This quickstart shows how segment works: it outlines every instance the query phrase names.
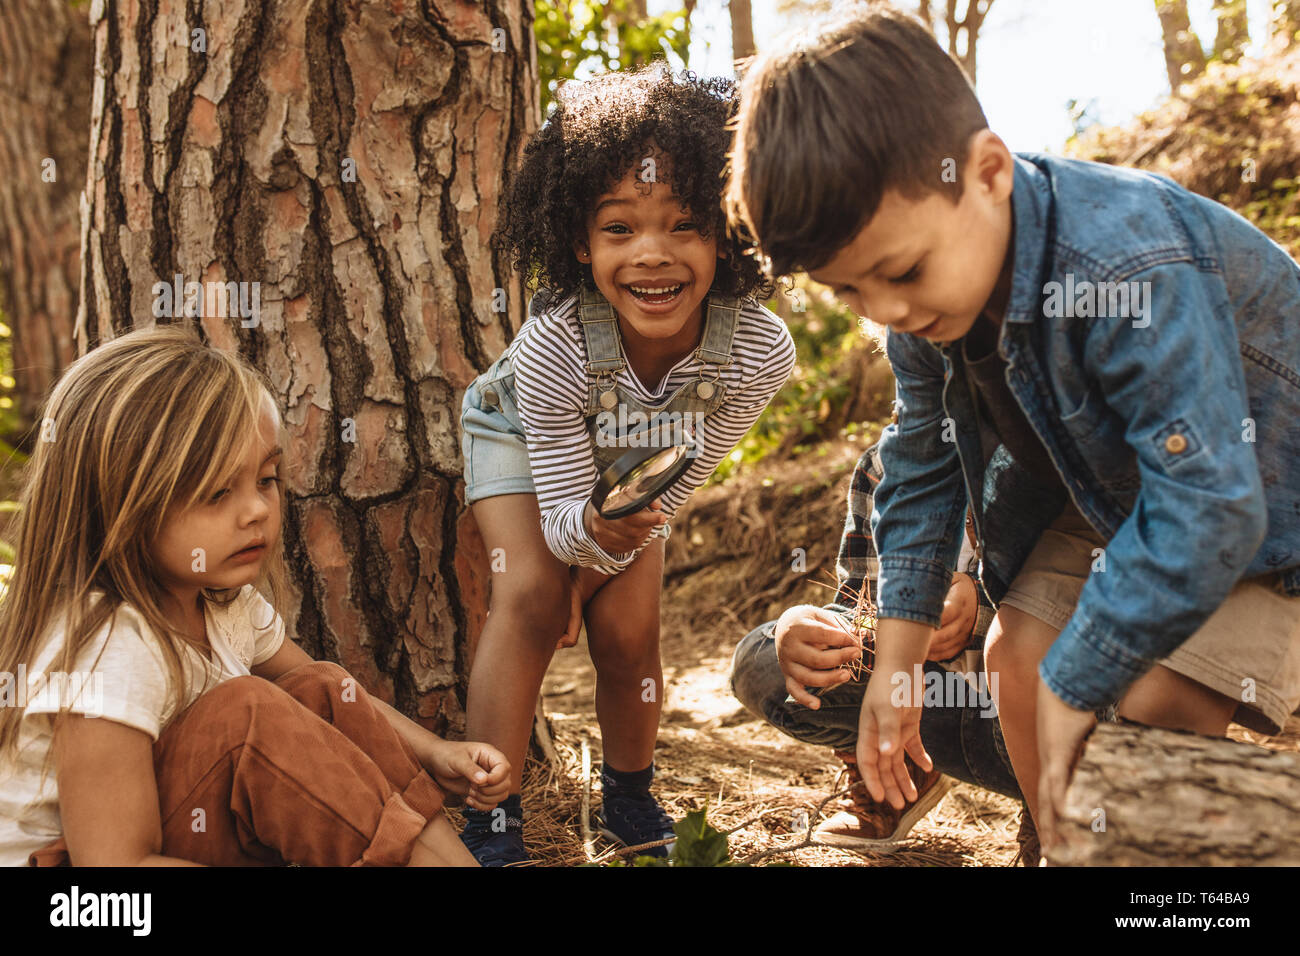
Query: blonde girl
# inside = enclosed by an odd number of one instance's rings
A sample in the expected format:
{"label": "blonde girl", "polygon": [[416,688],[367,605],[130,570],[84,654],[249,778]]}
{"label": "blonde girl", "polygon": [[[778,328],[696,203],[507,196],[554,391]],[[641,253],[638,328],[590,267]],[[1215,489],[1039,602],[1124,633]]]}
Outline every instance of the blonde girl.
{"label": "blonde girl", "polygon": [[441,740],[360,689],[337,664],[313,661],[285,636],[285,625],[268,600],[281,576],[282,454],[277,406],[257,375],[234,354],[208,347],[185,328],[162,327],[123,334],[75,362],[54,388],[25,478],[15,566],[0,606],[0,784],[0,863],[12,865],[475,865],[442,812],[445,793],[464,796],[471,806],[492,807],[508,788],[509,766],[493,747]]}

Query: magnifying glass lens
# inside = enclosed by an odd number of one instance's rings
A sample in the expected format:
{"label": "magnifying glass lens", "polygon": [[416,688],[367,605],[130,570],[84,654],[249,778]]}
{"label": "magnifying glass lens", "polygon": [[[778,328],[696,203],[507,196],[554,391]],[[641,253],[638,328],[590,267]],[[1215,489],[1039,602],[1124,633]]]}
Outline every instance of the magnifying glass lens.
{"label": "magnifying glass lens", "polygon": [[609,491],[596,501],[598,511],[607,518],[617,518],[639,511],[674,484],[691,464],[687,459],[690,449],[690,445],[674,445],[649,452],[641,461],[634,461],[639,452],[632,453],[628,462],[620,460],[602,476],[601,482]]}
{"label": "magnifying glass lens", "polygon": [[684,456],[686,451],[685,446],[674,446],[663,450],[627,473],[622,479],[615,483],[605,500],[602,511],[610,511],[624,507],[648,495],[653,495],[658,492],[657,480],[672,469]]}

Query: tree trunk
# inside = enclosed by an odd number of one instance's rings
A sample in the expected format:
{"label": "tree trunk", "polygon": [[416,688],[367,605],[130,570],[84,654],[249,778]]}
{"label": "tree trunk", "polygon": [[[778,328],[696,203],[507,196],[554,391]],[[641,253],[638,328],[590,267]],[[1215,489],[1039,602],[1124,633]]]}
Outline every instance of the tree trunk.
{"label": "tree trunk", "polygon": [[731,27],[733,61],[746,59],[753,56],[756,51],[752,23],[751,0],[729,0],[728,4]]}
{"label": "tree trunk", "polygon": [[964,0],[964,15],[958,19],[958,0],[947,0],[945,15],[949,53],[961,64],[973,87],[976,83],[977,67],[977,45],[979,33],[994,0]]}
{"label": "tree trunk", "polygon": [[96,62],[90,143],[93,159],[76,336],[83,350],[130,326],[151,324],[166,295],[160,282],[248,283],[238,309],[221,311],[215,284],[203,287],[202,316],[157,318],[193,322],[213,345],[238,349],[267,374],[281,407],[286,429],[286,552],[296,591],[281,609],[292,632],[310,654],[342,663],[365,687],[437,732],[462,730],[465,674],[487,608],[483,545],[464,507],[458,423],[463,388],[505,347],[523,316],[522,289],[488,248],[505,175],[538,119],[531,2],[492,0],[481,7],[442,0],[403,4],[310,0],[235,0],[220,4],[173,0],[97,0],[91,13]]}
{"label": "tree trunk", "polygon": [[1155,5],[1162,29],[1163,45],[1168,80],[1172,92],[1178,93],[1182,83],[1192,80],[1205,70],[1205,59],[1200,40],[1191,28],[1187,10],[1186,0],[1155,0]]}
{"label": "tree trunk", "polygon": [[1094,730],[1072,780],[1061,825],[1064,845],[1048,854],[1052,863],[1066,865],[1168,865],[1181,866],[1300,865],[1300,808],[1294,796],[1300,792],[1300,754],[1268,750],[1248,743],[1126,724],[1105,723]]}
{"label": "tree trunk", "polygon": [[1214,55],[1224,62],[1231,63],[1239,60],[1249,42],[1249,27],[1247,13],[1246,0],[1214,0],[1214,9],[1217,19],[1217,27],[1214,50]]}
{"label": "tree trunk", "polygon": [[928,30],[933,34],[934,28],[933,14],[929,0],[918,0],[917,11],[917,17]]}
{"label": "tree trunk", "polygon": [[0,8],[0,181],[0,302],[11,327],[16,402],[25,431],[54,379],[75,356],[72,333],[79,274],[79,195],[85,182],[92,60],[90,32],[85,13],[71,8],[66,0],[7,0]]}

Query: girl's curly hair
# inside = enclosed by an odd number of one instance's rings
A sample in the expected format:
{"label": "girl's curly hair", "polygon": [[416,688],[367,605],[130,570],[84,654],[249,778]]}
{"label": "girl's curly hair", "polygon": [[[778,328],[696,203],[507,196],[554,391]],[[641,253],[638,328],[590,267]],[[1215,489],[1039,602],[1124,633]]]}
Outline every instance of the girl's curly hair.
{"label": "girl's curly hair", "polygon": [[555,110],[528,144],[520,166],[510,182],[502,217],[492,241],[529,283],[544,286],[563,298],[585,286],[594,287],[590,266],[575,259],[573,241],[587,239],[587,223],[599,196],[610,190],[655,147],[660,155],[657,179],[669,179],[673,192],[698,219],[702,236],[716,236],[727,257],[719,260],[711,291],[739,297],[769,298],[773,287],[752,244],[729,232],[722,206],[723,175],[731,138],[729,124],[738,107],[735,82],[724,78],[699,78],[689,71],[676,75],[662,62],[636,71],[610,73],[582,82],[568,82],[558,90]]}

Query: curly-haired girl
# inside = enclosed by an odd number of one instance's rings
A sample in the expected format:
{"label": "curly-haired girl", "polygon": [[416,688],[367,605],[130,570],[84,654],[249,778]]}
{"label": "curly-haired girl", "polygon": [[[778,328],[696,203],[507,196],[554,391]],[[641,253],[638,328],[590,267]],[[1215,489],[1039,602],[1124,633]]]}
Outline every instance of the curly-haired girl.
{"label": "curly-haired girl", "polygon": [[[514,265],[541,288],[525,325],[509,348],[466,392],[461,413],[467,496],[493,564],[490,613],[479,641],[469,686],[467,734],[501,749],[515,769],[522,765],[539,689],[555,649],[573,645],[583,618],[597,675],[596,708],[603,738],[601,830],[614,841],[630,846],[672,838],[672,821],[649,792],[662,695],[658,621],[664,548],[671,516],[735,446],[786,379],[794,362],[794,346],[781,320],[756,302],[772,287],[744,242],[727,236],[721,202],[722,177],[737,100],[730,80],[676,76],[661,67],[564,85],[554,112],[529,145],[511,186],[497,240]],[[589,501],[599,474],[640,438],[623,425],[649,419],[693,431],[695,459],[683,478],[643,511],[615,520],[604,518]],[[483,865],[526,861],[517,768],[508,800],[491,813],[469,810],[463,840]]]}

